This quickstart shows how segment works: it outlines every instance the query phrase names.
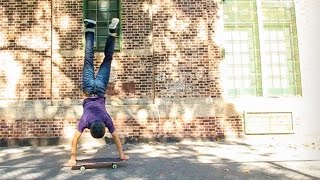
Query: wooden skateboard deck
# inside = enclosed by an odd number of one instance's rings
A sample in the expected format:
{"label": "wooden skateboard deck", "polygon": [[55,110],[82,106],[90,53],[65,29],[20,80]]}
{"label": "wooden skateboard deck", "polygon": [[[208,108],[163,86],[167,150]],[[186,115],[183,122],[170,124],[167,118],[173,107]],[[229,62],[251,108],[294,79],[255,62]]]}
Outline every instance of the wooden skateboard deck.
{"label": "wooden skateboard deck", "polygon": [[110,167],[114,169],[118,167],[118,165],[119,165],[126,161],[127,160],[121,160],[118,158],[93,158],[91,159],[87,159],[77,160],[77,164],[72,166],[71,169],[74,170],[78,170],[85,171],[83,170],[88,169],[105,168]]}

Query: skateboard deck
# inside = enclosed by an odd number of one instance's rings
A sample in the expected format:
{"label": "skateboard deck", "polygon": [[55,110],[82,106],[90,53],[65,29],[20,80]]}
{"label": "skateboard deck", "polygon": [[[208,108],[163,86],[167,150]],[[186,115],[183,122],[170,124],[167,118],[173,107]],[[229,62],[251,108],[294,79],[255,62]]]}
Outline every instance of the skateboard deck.
{"label": "skateboard deck", "polygon": [[86,169],[94,169],[111,167],[112,169],[116,169],[118,166],[119,165],[126,161],[127,160],[121,160],[118,158],[90,158],[92,159],[87,159],[77,160],[77,163],[70,168],[73,170],[79,170],[83,171]]}

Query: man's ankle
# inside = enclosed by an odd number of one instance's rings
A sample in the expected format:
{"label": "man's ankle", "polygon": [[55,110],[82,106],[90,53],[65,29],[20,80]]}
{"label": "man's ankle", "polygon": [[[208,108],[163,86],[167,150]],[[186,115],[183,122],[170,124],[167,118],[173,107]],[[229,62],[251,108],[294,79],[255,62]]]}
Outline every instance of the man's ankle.
{"label": "man's ankle", "polygon": [[95,29],[93,28],[85,28],[85,32],[91,32],[95,33]]}

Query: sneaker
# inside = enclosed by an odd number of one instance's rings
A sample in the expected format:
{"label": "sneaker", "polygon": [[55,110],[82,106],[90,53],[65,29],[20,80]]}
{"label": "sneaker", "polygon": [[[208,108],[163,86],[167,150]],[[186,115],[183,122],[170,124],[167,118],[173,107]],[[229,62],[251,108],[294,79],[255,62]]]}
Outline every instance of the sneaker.
{"label": "sneaker", "polygon": [[96,21],[89,19],[84,19],[84,23],[86,28],[94,28],[96,25]]}
{"label": "sneaker", "polygon": [[119,19],[118,18],[114,18],[113,17],[112,22],[109,26],[109,29],[112,30],[116,29],[117,26],[119,22]]}

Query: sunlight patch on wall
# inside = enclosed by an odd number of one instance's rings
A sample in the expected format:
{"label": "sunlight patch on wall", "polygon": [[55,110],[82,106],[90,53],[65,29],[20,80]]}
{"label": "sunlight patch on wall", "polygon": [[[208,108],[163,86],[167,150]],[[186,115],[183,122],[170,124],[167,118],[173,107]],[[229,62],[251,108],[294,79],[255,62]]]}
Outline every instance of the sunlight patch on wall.
{"label": "sunlight patch on wall", "polygon": [[52,36],[52,49],[55,50],[59,50],[60,48],[60,41],[59,37],[60,37],[58,33],[54,30],[53,29]]}
{"label": "sunlight patch on wall", "polygon": [[140,109],[139,111],[138,109],[137,116],[138,116],[137,121],[141,124],[146,124],[149,116],[148,111],[144,109]]}
{"label": "sunlight patch on wall", "polygon": [[217,14],[219,14],[216,16],[221,18],[217,18],[214,20],[214,24],[215,28],[214,33],[211,33],[211,38],[214,42],[216,45],[217,43],[217,45],[222,47],[223,43],[224,35],[224,23],[223,18],[220,17],[223,17],[223,8],[221,8],[217,10]]}
{"label": "sunlight patch on wall", "polygon": [[63,60],[63,59],[60,53],[54,53],[52,56],[53,59],[52,60],[58,67],[60,64]]}
{"label": "sunlight patch on wall", "polygon": [[8,41],[6,36],[7,35],[1,32],[0,33],[0,39],[1,39],[0,43],[0,47],[8,46]]}
{"label": "sunlight patch on wall", "polygon": [[[148,36],[148,40],[152,45],[153,43],[153,32],[151,31]],[[150,50],[153,51],[153,47],[151,45]]]}
{"label": "sunlight patch on wall", "polygon": [[72,138],[75,132],[75,130],[73,126],[67,125],[65,124],[63,131],[64,134],[63,137],[70,138]]}
{"label": "sunlight patch on wall", "polygon": [[149,14],[149,18],[152,20],[153,13],[154,14],[156,14],[159,10],[159,4],[155,4],[155,2],[153,2],[153,4],[148,3],[150,2],[145,1],[143,5],[143,11]]}
{"label": "sunlight patch on wall", "polygon": [[178,112],[179,106],[175,104],[173,104],[171,108],[171,110],[169,116],[171,118],[177,118],[179,114]]}
{"label": "sunlight patch on wall", "polygon": [[203,20],[205,19],[201,19],[198,26],[198,33],[197,35],[198,39],[203,41],[207,40],[208,36],[207,26],[205,21]]}
{"label": "sunlight patch on wall", "polygon": [[51,3],[49,2],[41,1],[43,2],[39,1],[38,0],[38,4],[37,11],[35,13],[35,17],[37,20],[41,20],[43,17],[51,14]]}
{"label": "sunlight patch on wall", "polygon": [[59,22],[60,20],[60,29],[65,30],[66,30],[70,28],[70,17],[68,16],[63,16],[62,18],[61,16]]}
{"label": "sunlight patch on wall", "polygon": [[41,37],[37,36],[24,36],[19,39],[17,39],[17,44],[21,45],[19,46],[24,46],[38,51],[45,50],[51,47],[50,46],[48,43],[49,42],[45,40]]}
{"label": "sunlight patch on wall", "polygon": [[179,57],[172,55],[169,56],[170,65],[169,63],[167,68],[169,68],[171,73],[171,78],[172,78],[174,82],[178,82],[179,80],[179,76],[178,67]]}
{"label": "sunlight patch on wall", "polygon": [[163,125],[163,129],[164,133],[169,133],[173,132],[173,128],[174,130],[172,121],[166,120],[168,121],[165,121]]}
{"label": "sunlight patch on wall", "polygon": [[35,101],[33,105],[34,109],[34,112],[37,117],[42,117],[44,115],[45,111],[44,108],[45,110],[45,105],[40,102],[36,101]]}
{"label": "sunlight patch on wall", "polygon": [[189,27],[189,23],[188,23],[190,20],[188,18],[184,17],[184,20],[177,19],[177,15],[175,14],[173,14],[171,19],[168,20],[168,22],[169,26],[168,24],[170,30],[173,31],[180,32],[185,30]]}
{"label": "sunlight patch on wall", "polygon": [[164,41],[166,46],[166,50],[168,50],[173,51],[177,49],[178,47],[176,42],[166,37],[164,37]]}
{"label": "sunlight patch on wall", "polygon": [[[52,83],[52,95],[56,97],[59,97],[60,92],[59,87],[59,83]],[[58,72],[60,71],[58,67],[57,66],[53,66],[52,68],[53,74],[53,76],[58,76],[54,74],[56,73],[54,72]],[[56,77],[52,78],[55,80],[56,80]]]}
{"label": "sunlight patch on wall", "polygon": [[126,114],[122,111],[118,111],[117,115],[115,116],[118,122],[120,120],[125,120],[127,118]]}
{"label": "sunlight patch on wall", "polygon": [[189,108],[185,108],[184,112],[185,110],[183,117],[184,122],[187,122],[188,123],[192,121],[193,119],[193,110]]}
{"label": "sunlight patch on wall", "polygon": [[16,62],[15,61],[12,54],[6,53],[0,53],[0,65],[1,63],[0,69],[0,73],[4,73],[4,74],[6,77],[6,81],[3,85],[1,82],[0,86],[5,88],[4,89],[3,93],[4,92],[3,96],[4,96],[7,98],[15,98],[16,96],[16,87],[20,78],[22,74],[22,67]]}

